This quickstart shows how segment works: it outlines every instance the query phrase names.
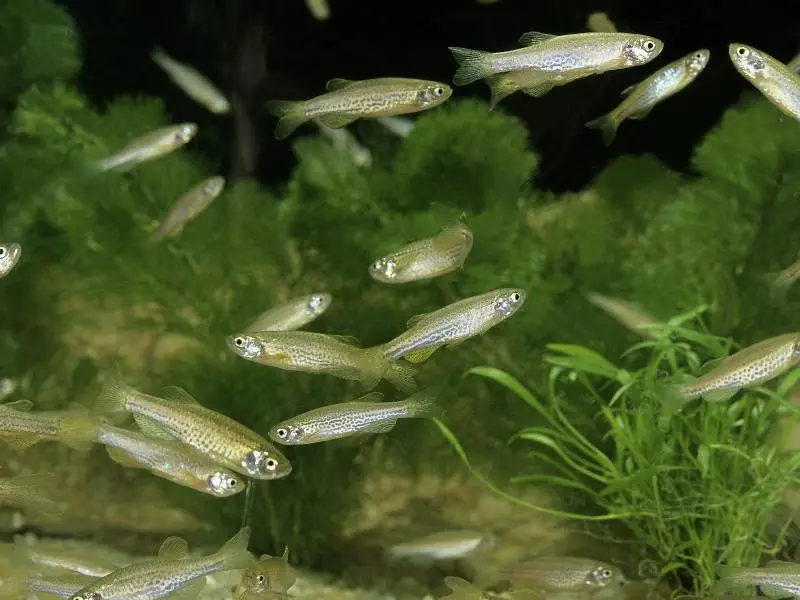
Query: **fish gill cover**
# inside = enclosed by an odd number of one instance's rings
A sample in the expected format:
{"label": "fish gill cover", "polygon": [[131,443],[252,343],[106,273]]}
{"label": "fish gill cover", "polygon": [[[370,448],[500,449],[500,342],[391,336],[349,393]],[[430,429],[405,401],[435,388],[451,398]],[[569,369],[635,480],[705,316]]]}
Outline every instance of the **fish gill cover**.
{"label": "fish gill cover", "polygon": [[[538,165],[520,121],[479,101],[456,99],[421,117],[407,139],[397,139],[361,124],[379,143],[372,169],[360,168],[317,135],[293,140],[299,163],[285,188],[268,190],[253,181],[236,182],[175,240],[157,246],[149,239],[176,198],[220,167],[186,148],[126,173],[90,174],[85,165],[122,147],[138,135],[170,124],[159,98],[123,97],[102,108],[91,105],[73,82],[81,61],[79,43],[68,15],[48,1],[11,0],[0,5],[2,140],[0,151],[0,234],[24,245],[22,263],[0,286],[2,375],[20,382],[19,396],[32,399],[39,409],[60,408],[75,400],[91,406],[99,392],[98,376],[120,367],[142,389],[177,383],[191,391],[201,402],[261,432],[292,415],[355,396],[358,387],[334,378],[287,373],[252,365],[227,352],[224,339],[273,303],[320,289],[336,300],[314,330],[355,336],[365,348],[393,338],[411,316],[493,288],[512,284],[528,290],[526,304],[509,326],[437,355],[422,368],[418,382],[444,384],[445,423],[458,435],[475,467],[490,466],[496,483],[537,465],[527,452],[503,443],[520,428],[520,406],[487,381],[459,378],[466,368],[484,363],[512,374],[531,390],[541,389],[550,367],[544,360],[547,343],[583,344],[611,358],[637,339],[586,302],[584,293],[594,290],[634,300],[661,319],[710,304],[709,330],[747,344],[795,328],[800,295],[774,308],[761,276],[794,261],[800,212],[800,128],[783,121],[774,107],[753,93],[732,108],[694,152],[695,177],[675,173],[648,155],[620,157],[581,192],[558,196],[530,187]],[[292,453],[293,476],[258,486],[254,539],[263,551],[279,552],[287,544],[299,563],[341,570],[343,535],[366,501],[365,482],[386,474],[455,473],[462,468],[447,441],[429,423],[361,443],[311,446]],[[62,447],[42,445],[13,460],[32,471],[54,471],[68,505],[66,515],[31,522],[43,533],[83,536],[118,530],[161,536],[183,531],[218,533],[240,522],[242,497],[219,503],[139,473],[125,473],[98,451],[79,456]],[[366,269],[374,259],[411,240],[435,234],[449,220],[433,204],[465,215],[476,242],[463,271],[402,289],[373,282]],[[585,392],[567,389],[568,397],[581,407]],[[721,531],[730,525],[722,519],[704,525]],[[706,468],[731,468],[728,463],[710,462]]]}

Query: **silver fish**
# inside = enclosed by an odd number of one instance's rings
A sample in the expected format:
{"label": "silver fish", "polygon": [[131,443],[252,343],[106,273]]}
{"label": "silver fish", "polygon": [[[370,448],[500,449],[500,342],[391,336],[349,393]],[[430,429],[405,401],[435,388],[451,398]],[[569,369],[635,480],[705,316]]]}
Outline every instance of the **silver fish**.
{"label": "silver fish", "polygon": [[14,542],[16,550],[34,564],[39,566],[66,570],[87,577],[102,577],[123,566],[130,564],[131,560],[105,546],[88,542],[73,540],[54,540],[43,538],[38,539],[33,543],[28,543],[25,536],[15,536]]}
{"label": "silver fish", "polygon": [[786,115],[800,120],[800,76],[786,65],[762,51],[740,43],[734,43],[729,45],[729,55],[732,62],[738,72],[761,92],[765,97]]}
{"label": "silver fish", "polygon": [[516,313],[523,304],[526,296],[525,290],[514,288],[503,288],[461,300],[433,312],[412,317],[408,322],[408,330],[383,346],[383,354],[388,360],[395,361],[403,358],[412,363],[424,362],[437,348],[454,345],[472,337],[482,334]]}
{"label": "silver fish", "polygon": [[435,400],[439,390],[423,390],[402,401],[396,402],[383,402],[383,394],[374,392],[353,401],[326,406],[312,410],[282,422],[271,428],[268,434],[273,441],[286,445],[299,445],[315,443],[366,433],[386,433],[393,429],[398,419],[405,418],[422,418],[430,416],[435,412]]}
{"label": "silver fish", "polygon": [[495,538],[492,534],[481,531],[469,530],[454,530],[435,533],[418,539],[394,545],[388,549],[387,554],[393,558],[423,556],[435,559],[453,559],[462,558],[480,550],[491,548],[495,543]]}
{"label": "silver fish", "polygon": [[93,429],[95,421],[90,417],[88,409],[76,403],[71,404],[67,411],[52,411],[30,412],[33,403],[27,400],[19,400],[8,404],[0,405],[0,440],[19,451],[24,450],[40,441],[58,441],[80,451],[89,451],[94,441]]}
{"label": "silver fish", "polygon": [[29,591],[34,594],[48,594],[63,598],[69,598],[74,594],[94,580],[94,577],[78,577],[72,576],[60,578],[46,578],[42,576],[29,576],[27,579],[27,586]]}
{"label": "silver fish", "polygon": [[456,86],[466,85],[499,73],[528,69],[537,70],[542,76],[540,83],[533,87],[540,88],[542,95],[558,84],[560,79],[572,80],[609,71],[643,65],[657,57],[663,49],[663,42],[653,37],[632,33],[585,33],[562,35],[555,35],[538,32],[529,32],[522,35],[519,41],[524,47],[509,51],[492,53],[456,47],[449,48],[459,65],[453,80]]}
{"label": "silver fish", "polygon": [[178,235],[187,223],[200,215],[222,192],[225,186],[226,179],[221,176],[215,176],[202,181],[191,189],[179,199],[152,237],[154,241],[159,241],[164,238]]}
{"label": "silver fish", "polygon": [[172,152],[188,143],[196,135],[198,128],[195,123],[184,123],[161,128],[135,139],[113,155],[97,162],[97,168],[103,171],[120,168],[129,168],[148,161],[154,160]]}
{"label": "silver fish", "polygon": [[212,555],[194,558],[188,556],[188,548],[186,542],[180,538],[168,538],[161,546],[157,558],[136,562],[93,581],[72,595],[70,600],[155,600],[180,591],[188,597],[195,597],[205,585],[205,576],[223,571],[248,568],[255,558],[247,551],[250,532],[248,528],[244,528]]}
{"label": "silver fish", "polygon": [[768,562],[765,566],[760,568],[734,567],[718,567],[718,574],[720,578],[718,586],[724,588],[745,586],[749,585],[758,587],[766,596],[782,597],[791,596],[800,596],[800,566],[796,563],[773,560]]}
{"label": "silver fish", "polygon": [[540,589],[555,592],[589,592],[614,585],[621,586],[627,581],[620,569],[601,561],[577,557],[554,557],[540,557],[532,561],[507,567],[501,570],[501,574],[507,577],[514,587]]}
{"label": "silver fish", "polygon": [[4,277],[11,272],[20,260],[22,253],[22,249],[19,243],[0,243],[0,278]]}
{"label": "silver fish", "polygon": [[170,79],[190,97],[215,114],[224,114],[230,112],[230,104],[223,94],[204,76],[194,68],[174,60],[161,49],[157,48],[151,55],[152,60],[167,73]]}
{"label": "silver fish", "polygon": [[705,68],[710,58],[710,50],[702,49],[685,56],[663,67],[638,84],[626,88],[621,94],[626,98],[607,115],[585,123],[588,127],[602,130],[604,143],[609,146],[615,138],[617,129],[623,120],[629,119],[640,120],[646,118],[652,109],[659,103],[681,91],[693,81]]}
{"label": "silver fish", "polygon": [[316,319],[327,311],[332,301],[332,296],[328,293],[315,293],[294,298],[268,310],[257,317],[245,330],[249,332],[272,331],[287,331],[299,329]]}

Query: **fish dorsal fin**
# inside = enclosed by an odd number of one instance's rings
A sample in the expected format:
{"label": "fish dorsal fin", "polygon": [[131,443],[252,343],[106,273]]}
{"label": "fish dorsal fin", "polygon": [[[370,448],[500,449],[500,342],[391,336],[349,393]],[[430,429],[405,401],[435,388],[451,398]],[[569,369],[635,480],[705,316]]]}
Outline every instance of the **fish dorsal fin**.
{"label": "fish dorsal fin", "polygon": [[420,313],[409,318],[406,325],[409,329],[417,325],[430,315],[432,313]]}
{"label": "fish dorsal fin", "polygon": [[169,400],[174,403],[179,404],[200,406],[199,402],[195,399],[184,389],[178,386],[168,386],[162,389],[165,399]]}
{"label": "fish dorsal fin", "polygon": [[357,337],[346,335],[330,335],[330,337],[342,343],[353,346],[360,346],[360,342]]}
{"label": "fish dorsal fin", "polygon": [[34,405],[32,401],[25,399],[21,399],[14,401],[0,405],[0,406],[12,409],[18,411],[23,412],[27,412],[31,410]]}
{"label": "fish dorsal fin", "polygon": [[383,393],[379,392],[370,392],[360,397],[352,402],[366,403],[370,403],[383,402],[384,398]]}
{"label": "fish dorsal fin", "polygon": [[517,42],[524,46],[532,46],[557,37],[556,35],[533,31],[522,34]]}
{"label": "fish dorsal fin", "polygon": [[176,560],[186,558],[188,555],[188,544],[183,538],[172,536],[164,540],[158,552],[158,558],[166,560]]}
{"label": "fish dorsal fin", "polygon": [[623,97],[627,96],[636,88],[636,84],[629,86],[622,90],[621,94],[619,94]]}
{"label": "fish dorsal fin", "polygon": [[348,87],[356,82],[352,80],[341,78],[333,78],[326,83],[326,91],[330,92],[339,90]]}
{"label": "fish dorsal fin", "polygon": [[289,550],[288,546],[285,546],[283,553],[281,557],[284,562],[288,564],[289,562]]}

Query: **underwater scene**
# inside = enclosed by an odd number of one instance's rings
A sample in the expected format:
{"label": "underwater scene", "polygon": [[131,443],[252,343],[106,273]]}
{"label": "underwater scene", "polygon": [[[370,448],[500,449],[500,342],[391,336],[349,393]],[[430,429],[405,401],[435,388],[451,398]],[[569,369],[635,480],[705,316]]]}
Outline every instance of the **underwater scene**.
{"label": "underwater scene", "polygon": [[647,600],[800,596],[800,41],[789,10],[744,10],[717,20],[718,8],[686,1],[663,11],[620,0],[601,5],[462,0],[394,5],[354,0],[115,2],[2,0],[0,9],[0,599],[147,600],[332,598],[354,600]]}

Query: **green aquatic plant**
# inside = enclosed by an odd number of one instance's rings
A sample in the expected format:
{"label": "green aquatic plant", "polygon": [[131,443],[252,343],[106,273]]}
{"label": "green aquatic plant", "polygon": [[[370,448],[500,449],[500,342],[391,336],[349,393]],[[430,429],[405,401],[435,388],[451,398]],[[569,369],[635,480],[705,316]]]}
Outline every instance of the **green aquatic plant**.
{"label": "green aquatic plant", "polygon": [[[786,539],[773,536],[776,512],[788,488],[800,483],[800,452],[784,451],[784,437],[800,417],[785,401],[786,394],[800,378],[800,368],[790,373],[774,389],[757,388],[737,396],[732,402],[691,402],[677,410],[662,403],[665,381],[697,373],[706,360],[728,356],[730,343],[707,332],[697,318],[704,309],[675,317],[665,324],[650,326],[658,338],[641,342],[625,352],[623,366],[586,347],[549,343],[545,360],[549,368],[544,395],[534,394],[512,375],[494,367],[474,367],[465,374],[482,377],[504,386],[527,405],[529,425],[519,430],[509,441],[535,470],[512,477],[511,484],[542,485],[561,490],[561,497],[578,496],[586,512],[567,512],[561,508],[530,505],[492,484],[474,468],[453,431],[441,421],[438,427],[463,460],[484,483],[510,500],[536,510],[583,521],[620,520],[660,567],[660,574],[690,587],[687,591],[702,598],[713,586],[717,565],[756,566],[765,555],[777,555]],[[775,433],[779,418],[792,415],[779,436]]]}

